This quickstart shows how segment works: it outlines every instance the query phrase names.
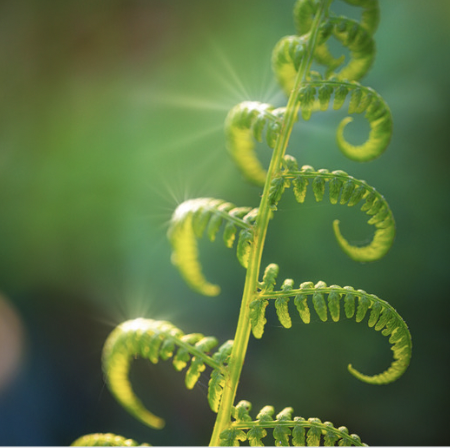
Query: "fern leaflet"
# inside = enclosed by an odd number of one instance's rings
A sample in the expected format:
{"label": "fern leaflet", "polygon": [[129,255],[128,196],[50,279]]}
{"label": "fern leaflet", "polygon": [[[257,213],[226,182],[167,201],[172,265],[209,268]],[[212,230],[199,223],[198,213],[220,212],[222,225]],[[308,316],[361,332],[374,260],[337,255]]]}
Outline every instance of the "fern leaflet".
{"label": "fern leaflet", "polygon": [[[346,141],[344,137],[344,129],[353,120],[351,116],[343,119],[337,129],[336,140],[338,147],[344,155],[353,160],[361,162],[371,161],[381,155],[387,147],[391,139],[393,126],[391,112],[387,104],[379,94],[371,88],[363,86],[355,81],[338,80],[334,78],[324,80],[317,76],[306,83],[299,92],[302,117],[307,120],[313,111],[318,109],[324,111],[328,109],[333,94],[333,110],[340,110],[344,105],[346,100],[349,96],[348,109],[348,114],[363,114],[370,126],[369,136],[366,142],[361,145],[355,146]],[[301,101],[304,97],[315,99],[307,101]]]}
{"label": "fern leaflet", "polygon": [[[288,307],[289,299],[294,298],[294,303],[303,322],[309,324],[311,319],[311,310],[307,299],[311,300],[312,308],[323,322],[328,321],[328,312],[333,322],[340,321],[342,304],[345,316],[350,319],[354,317],[357,323],[363,321],[369,312],[368,325],[386,336],[390,336],[389,341],[392,345],[393,356],[394,360],[387,370],[377,375],[370,376],[362,374],[349,365],[348,369],[353,375],[362,381],[373,384],[385,384],[396,380],[404,373],[410,362],[412,347],[411,335],[405,322],[393,307],[376,296],[359,289],[355,290],[349,286],[341,287],[337,285],[328,286],[325,282],[321,281],[314,285],[312,282],[303,282],[298,289],[284,287],[278,291],[260,291],[251,304],[252,309],[258,309],[259,313],[251,318],[252,331],[255,338],[261,338],[264,331],[264,326],[266,322],[265,310],[271,300],[275,300],[279,322],[286,328],[290,327],[290,320]],[[287,284],[291,286],[293,281],[289,279],[284,281],[283,286]],[[281,315],[279,309],[280,305],[276,303],[283,303],[283,309]]]}
{"label": "fern leaflet", "polygon": [[[319,110],[324,111],[328,109],[331,101],[334,110],[340,110],[344,105],[346,100],[349,96],[348,109],[349,114],[364,114],[365,119],[369,122],[370,130],[367,141],[360,145],[353,145],[344,139],[344,129],[354,119],[350,116],[343,119],[337,129],[336,140],[338,147],[344,155],[353,160],[363,162],[372,160],[380,156],[386,149],[391,139],[392,133],[392,117],[389,107],[379,94],[372,89],[361,85],[355,81],[345,81],[334,78],[324,80],[317,73],[314,78],[304,82],[299,91],[297,100],[300,107],[302,118],[308,121],[313,112]],[[285,108],[273,109],[271,105],[255,102],[243,102],[233,108],[228,115],[225,127],[228,138],[228,148],[238,167],[246,179],[257,185],[263,185],[266,177],[266,172],[256,155],[255,146],[257,141],[261,141],[263,128],[267,127],[266,140],[272,148],[280,128],[280,121],[284,114]]]}
{"label": "fern leaflet", "polygon": [[[290,167],[271,182],[275,185],[282,183],[284,189],[292,184],[295,197],[299,203],[303,203],[306,197],[307,188],[311,181],[316,202],[322,201],[325,195],[325,185],[328,184],[329,190],[329,199],[332,204],[345,204],[352,206],[364,201],[360,209],[370,216],[368,223],[376,228],[374,237],[368,245],[360,247],[350,245],[340,232],[338,219],[334,221],[333,228],[337,241],[344,252],[355,261],[366,262],[378,260],[384,256],[392,246],[395,236],[395,222],[391,211],[384,197],[372,187],[362,180],[357,180],[343,171],[339,170],[331,172],[325,169],[317,170],[305,164],[300,170],[296,169],[296,163],[291,156],[285,156]],[[270,196],[271,205],[274,209],[281,196],[275,187]]]}
{"label": "fern leaflet", "polygon": [[224,243],[227,247],[232,248],[238,228],[240,228],[237,246],[237,255],[242,266],[247,267],[249,249],[252,243],[252,224],[258,211],[249,207],[236,207],[231,203],[216,199],[208,198],[201,198],[186,201],[179,205],[173,214],[168,234],[173,249],[172,258],[173,264],[177,266],[184,279],[195,291],[208,296],[214,296],[220,293],[220,286],[209,283],[204,277],[199,260],[197,238],[201,237],[206,230],[209,239],[213,242],[223,222],[225,222],[224,234]]}
{"label": "fern leaflet", "polygon": [[147,444],[140,444],[132,439],[128,439],[122,436],[117,435],[110,433],[96,433],[92,434],[88,434],[79,438],[72,442],[71,446],[136,446],[150,446]]}
{"label": "fern leaflet", "polygon": [[293,411],[291,407],[285,408],[273,418],[275,411],[272,406],[266,406],[261,409],[254,421],[250,416],[251,404],[247,401],[241,401],[235,406],[234,415],[235,419],[221,435],[222,446],[240,446],[239,442],[248,440],[250,446],[264,446],[263,440],[267,435],[267,430],[272,430],[272,434],[275,441],[275,446],[320,446],[322,442],[324,446],[366,446],[356,434],[349,434],[348,429],[343,426],[337,428],[330,422],[323,422],[317,418],[305,419],[301,417],[292,417]]}
{"label": "fern leaflet", "polygon": [[245,101],[232,108],[228,114],[225,124],[225,129],[227,140],[227,147],[232,158],[243,175],[247,180],[259,186],[264,185],[266,178],[266,171],[256,156],[255,149],[256,142],[261,142],[264,130],[266,130],[265,139],[270,148],[274,147],[280,128],[281,123],[280,118],[283,115],[285,108],[280,108],[276,109],[271,105],[254,101]]}
{"label": "fern leaflet", "polygon": [[161,359],[166,360],[173,357],[173,365],[176,370],[181,371],[189,364],[185,378],[186,388],[192,389],[207,365],[213,369],[209,386],[208,399],[212,409],[217,411],[223,388],[223,380],[227,362],[232,348],[232,341],[225,342],[212,357],[207,355],[217,344],[217,340],[213,337],[204,337],[201,333],[186,334],[168,322],[148,319],[135,319],[123,323],[112,332],[105,343],[102,360],[107,383],[112,393],[125,409],[144,423],[155,428],[163,428],[164,420],[149,412],[135,395],[128,378],[130,363],[137,356],[148,359],[155,364]]}
{"label": "fern leaflet", "polygon": [[[310,31],[312,23],[312,18],[317,12],[318,4],[309,0],[299,0],[295,3],[294,10],[294,21],[299,35],[307,34]],[[378,26],[380,17],[379,16],[379,11],[378,0],[343,0],[347,3],[354,6],[360,6],[363,8],[360,25],[371,34],[374,34]]]}

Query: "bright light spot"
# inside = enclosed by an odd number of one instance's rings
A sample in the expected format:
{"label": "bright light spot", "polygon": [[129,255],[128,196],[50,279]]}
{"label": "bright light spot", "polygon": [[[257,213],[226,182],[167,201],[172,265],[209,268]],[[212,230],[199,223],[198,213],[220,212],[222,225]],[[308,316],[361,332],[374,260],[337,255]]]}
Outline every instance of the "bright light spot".
{"label": "bright light spot", "polygon": [[125,331],[129,331],[134,332],[139,330],[143,331],[146,330],[147,326],[147,320],[143,318],[135,318],[137,319],[130,320],[125,322],[120,325],[123,330]]}

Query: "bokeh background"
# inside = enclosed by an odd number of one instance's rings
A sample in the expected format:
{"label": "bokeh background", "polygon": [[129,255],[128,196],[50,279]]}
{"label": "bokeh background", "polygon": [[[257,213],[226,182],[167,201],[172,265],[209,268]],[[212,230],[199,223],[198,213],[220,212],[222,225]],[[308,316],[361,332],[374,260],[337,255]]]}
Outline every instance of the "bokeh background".
{"label": "bokeh background", "polygon": [[[184,389],[184,378],[167,363],[134,362],[131,374],[134,386],[149,408],[167,419],[165,430],[153,430],[132,419],[112,398],[102,379],[100,359],[103,342],[113,327],[126,319],[141,317],[170,320],[184,331],[215,335],[222,342],[233,337],[244,276],[234,254],[220,243],[200,243],[206,275],[223,287],[219,298],[206,298],[189,291],[170,262],[170,249],[165,236],[172,211],[184,199],[205,196],[224,198],[238,205],[257,206],[260,190],[245,183],[226,154],[222,123],[231,106],[248,99],[286,104],[271,73],[270,57],[273,46],[282,36],[293,33],[292,1],[286,0],[158,0],[100,1],[4,0],[0,2],[0,436],[0,445],[67,445],[81,435],[92,432],[112,432],[156,445],[207,445],[214,419],[206,401],[207,373],[192,392]],[[392,109],[396,131],[385,155],[367,165],[347,161],[334,146],[334,133],[342,112],[317,113],[308,123],[297,123],[288,152],[315,168],[342,169],[376,187],[389,201],[399,227],[395,245],[384,259],[372,264],[353,263],[336,247],[331,228],[332,219],[340,217],[343,233],[353,241],[363,241],[372,235],[362,212],[309,199],[300,207],[287,191],[270,228],[263,261],[279,263],[281,280],[289,276],[297,282],[325,280],[328,284],[352,285],[387,299],[407,321],[413,336],[414,349],[411,367],[397,383],[376,387],[357,382],[345,369],[349,362],[365,373],[378,373],[388,366],[392,357],[386,338],[364,325],[348,321],[303,325],[293,311],[293,328],[285,331],[271,313],[263,340],[252,339],[237,398],[252,401],[255,412],[267,403],[277,407],[293,406],[296,414],[347,426],[371,445],[448,445],[449,353],[449,188],[450,46],[450,2],[446,0],[381,0],[382,21],[376,36],[378,55],[372,70],[363,82],[381,93]],[[342,12],[353,14],[351,7],[339,6]]]}

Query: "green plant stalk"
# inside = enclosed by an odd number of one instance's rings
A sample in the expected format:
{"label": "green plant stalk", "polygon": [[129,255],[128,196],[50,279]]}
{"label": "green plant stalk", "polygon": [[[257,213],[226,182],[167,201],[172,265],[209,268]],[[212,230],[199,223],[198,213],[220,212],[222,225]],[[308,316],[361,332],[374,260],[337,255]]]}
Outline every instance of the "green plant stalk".
{"label": "green plant stalk", "polygon": [[249,323],[250,304],[257,292],[258,282],[263,248],[272,211],[269,204],[269,192],[272,181],[280,170],[282,159],[286,151],[294,123],[297,118],[299,107],[298,95],[304,81],[311,67],[320,24],[328,10],[331,0],[323,0],[315,17],[311,28],[306,55],[303,59],[296,78],[294,87],[290,95],[285,114],[270,163],[255,225],[253,242],[248,265],[237,328],[235,335],[233,348],[228,366],[228,373],[225,378],[224,390],[210,443],[210,446],[220,446],[220,434],[228,427],[231,420],[231,413],[247,349],[251,331],[250,321]]}
{"label": "green plant stalk", "polygon": [[[355,161],[368,161],[378,157],[386,148],[392,135],[392,117],[388,106],[373,89],[360,85],[358,81],[369,69],[374,56],[373,34],[378,23],[378,0],[345,0],[364,9],[361,23],[346,18],[328,17],[328,9],[332,0],[298,0],[294,8],[298,35],[281,38],[273,52],[274,69],[280,83],[289,96],[287,106],[278,108],[256,101],[243,101],[229,111],[225,126],[228,148],[245,178],[264,188],[259,208],[239,207],[220,199],[208,198],[191,199],[180,204],[173,214],[168,234],[172,247],[172,260],[189,285],[198,292],[207,295],[217,295],[220,289],[203,276],[197,241],[206,231],[211,242],[224,222],[223,243],[232,248],[239,228],[237,258],[247,270],[235,337],[221,345],[213,355],[212,350],[218,343],[216,338],[198,333],[186,334],[167,321],[140,318],[127,321],[117,327],[105,343],[102,362],[108,387],[125,409],[148,426],[159,429],[165,422],[148,410],[133,391],[129,376],[130,363],[138,356],[156,363],[173,357],[173,367],[179,371],[187,367],[185,385],[192,390],[207,365],[212,368],[207,397],[211,410],[217,414],[210,445],[234,446],[246,440],[252,445],[261,444],[269,429],[273,430],[273,438],[278,446],[288,446],[292,436],[292,444],[313,446],[328,445],[362,445],[359,436],[349,433],[346,427],[335,428],[332,423],[313,418],[293,417],[292,407],[286,407],[273,418],[274,407],[265,405],[253,420],[250,415],[251,403],[245,400],[237,402],[236,396],[251,333],[257,338],[262,337],[266,323],[265,308],[269,303],[275,307],[280,324],[287,329],[292,326],[288,303],[291,297],[302,321],[309,325],[312,310],[322,321],[339,321],[341,315],[361,323],[369,313],[367,325],[388,338],[394,358],[389,368],[376,375],[366,375],[348,365],[349,372],[361,381],[371,384],[387,384],[402,376],[410,362],[412,343],[407,325],[393,307],[373,294],[348,286],[328,285],[324,282],[303,282],[294,290],[294,279],[285,279],[280,290],[274,290],[279,267],[274,262],[267,266],[261,281],[262,255],[269,223],[285,189],[292,186],[297,203],[304,203],[307,185],[311,184],[317,203],[324,199],[327,184],[330,203],[353,206],[364,200],[361,210],[371,217],[367,223],[376,227],[373,240],[365,246],[352,246],[340,233],[338,219],[333,222],[334,235],[345,254],[359,262],[379,260],[390,249],[395,235],[395,222],[389,206],[383,196],[364,181],[357,180],[343,171],[315,170],[307,164],[300,168],[295,157],[286,154],[293,127],[300,113],[306,121],[315,109],[327,110],[332,100],[333,110],[341,109],[349,96],[348,114],[363,113],[370,125],[369,137],[363,145],[355,146],[343,139],[343,129],[352,118],[342,120],[337,132],[337,143],[344,155]],[[76,445],[129,445],[137,442],[110,434],[94,433],[74,441]],[[337,73],[332,71],[339,66],[327,47],[327,39],[333,36],[351,51],[350,62]],[[257,140],[261,141],[265,129],[267,143],[274,150],[267,173],[254,151]],[[311,74],[312,60],[328,67],[325,76]],[[350,78],[341,82],[338,77]]]}

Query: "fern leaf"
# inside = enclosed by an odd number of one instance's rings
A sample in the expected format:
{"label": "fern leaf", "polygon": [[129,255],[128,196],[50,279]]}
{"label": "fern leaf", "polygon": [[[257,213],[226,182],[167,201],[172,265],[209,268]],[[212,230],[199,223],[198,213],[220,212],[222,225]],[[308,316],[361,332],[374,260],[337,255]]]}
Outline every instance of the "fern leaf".
{"label": "fern leaf", "polygon": [[[306,35],[310,31],[313,21],[313,19],[317,12],[318,7],[318,3],[315,3],[310,0],[298,0],[295,5],[294,10],[294,19],[297,31],[300,36]],[[328,70],[330,72],[344,63],[345,57],[343,56],[335,59],[324,42],[323,35],[322,37],[322,44],[317,43],[314,55],[317,62],[327,62]],[[324,25],[322,25],[322,35],[324,32]],[[332,27],[328,24],[328,30]]]}
{"label": "fern leaf", "polygon": [[[191,389],[197,381],[206,364],[222,374],[223,364],[219,361],[230,345],[229,341],[215,359],[205,354],[217,345],[217,340],[212,337],[205,337],[199,333],[184,335],[182,331],[166,321],[157,321],[149,319],[136,319],[122,323],[112,332],[105,343],[102,359],[106,381],[112,393],[125,409],[144,423],[159,430],[164,426],[164,420],[148,411],[143,404],[134,394],[128,376],[131,361],[138,356],[149,360],[154,363],[158,362],[159,358],[166,359],[177,349],[174,359],[173,364],[177,370],[181,370],[190,362],[186,375],[186,386]],[[164,344],[167,340],[172,343],[169,352]],[[213,393],[221,392],[217,390]]]}
{"label": "fern leaf", "polygon": [[248,268],[249,259],[253,242],[254,235],[252,229],[249,229],[240,231],[237,247],[237,257],[240,263],[244,268]]}
{"label": "fern leaf", "polygon": [[296,159],[292,156],[288,154],[285,154],[282,160],[282,167],[287,171],[297,171],[298,169],[298,164]]}
{"label": "fern leaf", "polygon": [[[200,377],[201,373],[205,370],[206,366],[202,357],[194,356],[188,369],[185,378],[185,382],[187,389],[192,389],[195,385]],[[195,348],[199,350],[203,353],[210,352],[217,344],[216,338],[210,337],[204,337],[195,343]]]}
{"label": "fern leaf", "polygon": [[[359,247],[351,245],[341,234],[338,220],[333,221],[333,228],[337,241],[341,248],[348,256],[356,261],[365,262],[375,261],[383,257],[389,250],[393,243],[395,236],[395,222],[389,206],[384,197],[364,181],[356,179],[341,170],[330,172],[323,170],[316,171],[308,165],[303,167],[298,171],[282,171],[281,176],[286,179],[291,180],[294,187],[294,193],[297,200],[302,203],[306,195],[306,189],[309,179],[313,179],[313,188],[316,200],[320,201],[324,198],[325,184],[329,183],[329,199],[332,204],[345,204],[353,206],[364,200],[361,210],[366,212],[370,217],[368,224],[374,226],[376,230],[373,239],[368,245]],[[295,189],[299,184],[304,186],[300,195]]]}
{"label": "fern leaf", "polygon": [[70,446],[150,446],[147,444],[140,444],[132,439],[128,439],[122,436],[109,433],[93,433],[81,437],[75,440]]}
{"label": "fern leaf", "polygon": [[281,177],[275,177],[271,182],[269,193],[269,205],[272,210],[277,210],[277,205],[280,200],[285,189],[291,185],[288,180]]}
{"label": "fern leaf", "polygon": [[[247,437],[251,446],[264,446],[264,445],[261,439],[267,436],[267,432],[261,425],[256,425],[251,427],[247,433]],[[257,414],[257,422],[260,424],[264,424],[264,422],[269,422],[273,421],[272,416],[274,412],[274,408],[271,406],[266,406]],[[250,415],[246,422],[251,421]]]}
{"label": "fern leaf", "polygon": [[[289,446],[289,440],[292,430],[288,426],[278,425],[274,427],[273,435],[275,440],[275,446]],[[286,422],[292,419],[293,408],[284,408],[276,417],[276,422]]]}
{"label": "fern leaf", "polygon": [[335,220],[333,223],[333,229],[337,240],[342,250],[355,261],[366,262],[377,260],[384,256],[390,248],[395,238],[395,228],[394,221],[389,222],[388,227],[379,227],[376,231],[372,241],[368,246],[360,247],[352,246],[341,234],[339,228],[339,220]]}
{"label": "fern leaf", "polygon": [[[280,322],[285,328],[291,328],[292,324],[288,309],[289,297],[285,295],[284,297],[280,297],[276,299],[275,304],[277,315]],[[294,283],[292,279],[286,279],[282,286],[282,291],[287,292],[292,290]]]}
{"label": "fern leaf", "polygon": [[215,361],[222,365],[227,364],[229,360],[231,353],[234,341],[232,340],[228,340],[228,341],[221,345],[212,358]]}
{"label": "fern leaf", "polygon": [[344,298],[344,305],[345,313],[347,318],[351,318],[354,316],[355,310],[355,293],[353,288],[345,285],[344,289],[346,292],[346,294]]}
{"label": "fern leaf", "polygon": [[306,324],[310,323],[310,311],[307,302],[308,295],[302,292],[306,290],[313,288],[314,284],[311,282],[305,282],[300,285],[300,293],[296,294],[294,302],[296,307],[303,322]]}
{"label": "fern leaf", "polygon": [[[211,376],[208,385],[208,392],[207,396],[208,402],[212,410],[217,413],[219,408],[220,403],[223,393],[223,388],[225,384],[225,377],[222,371],[216,369],[212,369]],[[227,364],[230,356],[233,344],[233,340],[229,340],[222,345],[212,357],[212,359],[222,366]]]}
{"label": "fern leaf", "polygon": [[[307,187],[309,184],[308,178],[304,176],[295,176],[292,182],[294,194],[298,203],[303,203],[306,197]],[[312,172],[315,170],[311,166],[305,165],[302,168],[302,172]]]}
{"label": "fern leaf", "polygon": [[262,337],[267,320],[265,317],[265,310],[268,305],[268,301],[264,300],[256,299],[250,303],[250,311],[249,316],[252,332],[254,337],[258,339]]}
{"label": "fern leaf", "polygon": [[317,418],[311,418],[307,420],[311,423],[315,423],[316,425],[310,427],[307,434],[307,446],[320,446],[320,444],[322,432],[320,425],[322,422]]}
{"label": "fern leaf", "polygon": [[307,38],[306,36],[300,36],[294,35],[282,38],[276,45],[273,50],[272,57],[272,66],[279,83],[287,95],[288,95],[293,88],[298,70],[302,59],[305,53]]}
{"label": "fern leaf", "polygon": [[[368,72],[372,65],[375,55],[375,47],[372,35],[363,25],[353,20],[343,17],[330,17],[321,27],[319,35],[319,41],[314,54],[314,58],[320,65],[324,65],[327,69],[325,74],[326,78],[334,77],[340,79],[359,80]],[[293,90],[295,78],[305,51],[308,35],[304,35],[301,31],[306,28],[311,21],[306,19],[305,25],[301,25],[300,35],[286,36],[277,43],[272,53],[272,63],[273,69],[281,86],[287,95]],[[345,62],[345,57],[337,58],[333,57],[327,46],[327,41],[331,36],[335,37],[341,44],[349,50],[349,60],[344,66],[337,70]],[[303,16],[305,11],[315,9],[304,2],[297,11]],[[303,5],[307,7],[304,11],[300,11]]]}
{"label": "fern leaf", "polygon": [[318,4],[310,0],[297,0],[294,6],[294,20],[297,31],[299,35],[303,35],[309,32],[311,28],[313,22],[313,18],[317,12],[317,8]]}
{"label": "fern leaf", "polygon": [[263,276],[263,280],[260,284],[261,290],[266,291],[270,291],[274,288],[279,270],[279,266],[274,263],[270,263],[266,268]]}
{"label": "fern leaf", "polygon": [[172,362],[174,368],[178,371],[182,371],[188,364],[191,359],[190,352],[188,347],[194,345],[202,339],[203,335],[199,333],[195,333],[191,334],[185,335],[180,336],[180,339],[185,345],[179,348],[177,352],[174,356]]}
{"label": "fern leaf", "polygon": [[260,422],[266,422],[273,421],[272,415],[273,415],[275,411],[273,407],[274,406],[264,406],[259,412],[257,416],[257,420]]}
{"label": "fern leaf", "polygon": [[[342,190],[343,190],[343,186],[344,182],[340,176],[336,176],[329,180],[329,199],[331,204],[337,204],[340,195]],[[339,175],[343,174],[345,175],[346,173],[342,171],[338,170],[334,172]],[[353,186],[353,183],[350,184]]]}
{"label": "fern leaf", "polygon": [[335,443],[339,440],[339,436],[336,432],[334,426],[331,422],[324,422],[324,424],[327,428],[324,435],[324,446],[335,446]]}
{"label": "fern leaf", "polygon": [[217,413],[219,409],[220,401],[221,397],[223,393],[223,389],[225,382],[225,378],[223,374],[219,371],[213,370],[211,374],[211,377],[208,384],[208,394],[207,396],[210,407],[213,411]]}
{"label": "fern leaf", "polygon": [[247,422],[252,420],[249,414],[249,411],[250,413],[252,407],[251,403],[245,400],[242,400],[234,407],[233,412],[233,417],[239,422]]}
{"label": "fern leaf", "polygon": [[340,317],[340,301],[341,295],[339,291],[339,287],[335,285],[334,285],[330,287],[331,291],[328,295],[328,308],[333,321],[335,322],[339,321]]}
{"label": "fern leaf", "polygon": [[[327,77],[335,76],[341,79],[347,79],[356,80],[360,79],[367,74],[373,63],[375,55],[375,45],[371,33],[361,24],[353,20],[343,17],[330,17],[326,23],[322,26],[321,33],[319,37],[321,39],[319,47],[316,53],[316,61],[320,64],[327,66]],[[336,58],[330,58],[329,53],[326,47],[326,42],[332,35],[345,47],[349,50],[349,61],[339,71],[335,71],[337,67]],[[341,63],[341,58],[337,60]]]}
{"label": "fern leaf", "polygon": [[[329,310],[333,321],[338,321],[340,317],[340,300],[343,295],[344,310],[347,318],[355,318],[356,322],[362,322],[368,314],[368,326],[373,328],[377,331],[381,331],[383,336],[389,336],[389,340],[394,359],[389,368],[377,375],[370,376],[362,374],[349,365],[348,370],[357,378],[365,382],[373,384],[385,384],[396,380],[404,373],[410,362],[412,346],[411,336],[406,324],[399,314],[386,302],[374,295],[361,290],[355,290],[351,287],[347,286],[343,288],[337,285],[328,286],[323,282],[319,282],[315,285],[310,282],[303,282],[298,289],[292,289],[260,293],[255,302],[261,303],[272,299],[276,302],[282,298],[287,298],[295,296],[294,302],[304,323],[310,323],[310,309],[307,298],[312,297],[311,302],[316,313],[322,321],[327,321],[327,311]],[[324,299],[327,294],[328,301]]]}
{"label": "fern leaf", "polygon": [[[353,145],[344,138],[345,127],[354,119],[350,116],[342,120],[337,129],[336,140],[338,147],[345,156],[353,160],[361,162],[370,161],[380,156],[386,149],[391,139],[393,127],[392,116],[388,105],[376,91],[357,82],[334,78],[326,79],[318,77],[304,82],[297,98],[300,106],[302,118],[307,121],[315,110],[327,111],[334,94],[333,107],[334,111],[340,109],[346,104],[345,100],[350,96],[348,107],[348,114],[363,114],[371,127],[367,141],[360,145]],[[293,87],[287,86],[288,91]]]}
{"label": "fern leaf", "polygon": [[[295,417],[294,420],[294,425],[292,431],[292,440],[293,446],[306,446],[305,440],[306,430],[304,425],[305,419],[302,417]],[[302,423],[304,424],[299,424]]]}
{"label": "fern leaf", "polygon": [[247,441],[247,436],[245,432],[241,430],[234,428],[230,428],[223,431],[220,435],[220,446],[240,446],[240,441]]}
{"label": "fern leaf", "polygon": [[371,34],[373,35],[378,27],[380,16],[378,0],[345,0],[346,3],[356,6],[360,6],[363,10],[361,14],[361,20],[360,25],[365,29]]}
{"label": "fern leaf", "polygon": [[320,419],[316,418],[310,418],[306,420],[302,417],[297,416],[292,419],[293,409],[289,407],[284,409],[277,415],[275,421],[272,417],[275,409],[271,406],[265,406],[258,414],[256,420],[253,421],[247,412],[251,409],[251,404],[245,401],[238,404],[244,403],[244,409],[243,414],[245,418],[237,419],[233,421],[224,436],[228,438],[229,442],[236,442],[236,435],[239,434],[241,441],[247,439],[251,446],[264,446],[262,439],[267,436],[267,430],[273,429],[273,436],[275,440],[275,446],[288,446],[292,443],[293,446],[320,446],[322,442],[326,446],[333,446],[337,443],[341,446],[364,446],[359,437],[354,434],[349,434],[346,427],[335,428],[332,423],[328,422],[322,423]]}
{"label": "fern leaf", "polygon": [[[341,438],[343,439],[339,441],[339,446],[351,446],[351,444],[348,438]],[[343,426],[339,427],[339,429],[342,434],[349,435],[349,431],[348,430],[345,426]]]}
{"label": "fern leaf", "polygon": [[266,129],[266,141],[270,149],[274,147],[279,132],[280,124],[280,117],[284,112],[285,108],[275,109],[271,105],[263,103],[246,101],[239,104],[230,110],[226,119],[225,128],[227,140],[227,146],[231,156],[245,178],[249,181],[259,186],[263,186],[266,178],[266,171],[257,157],[255,150],[256,142],[261,142],[263,130]]}
{"label": "fern leaf", "polygon": [[227,248],[232,248],[233,246],[237,230],[237,228],[235,224],[231,222],[228,222],[225,226],[223,234],[223,239],[224,243]]}
{"label": "fern leaf", "polygon": [[368,297],[366,292],[362,290],[360,290],[361,295],[358,298],[358,306],[357,313],[355,318],[356,322],[361,322],[364,318],[365,317],[371,303]]}
{"label": "fern leaf", "polygon": [[[257,298],[250,303],[250,310],[249,317],[253,336],[258,339],[262,337],[264,331],[264,327],[267,321],[265,317],[265,310],[268,304],[268,300],[261,300]],[[275,285],[279,269],[278,265],[272,263],[267,266],[264,273],[262,282],[259,283],[260,290],[265,292],[272,291]]]}
{"label": "fern leaf", "polygon": [[[363,86],[356,81],[332,80],[313,80],[306,82],[304,87],[300,91],[314,87],[319,93],[317,97],[322,111],[327,110],[331,100],[331,94],[334,93],[333,109],[337,110],[344,106],[346,97],[350,96],[348,108],[348,114],[363,114],[370,126],[369,136],[366,142],[360,145],[353,145],[344,139],[344,130],[349,123],[354,119],[349,116],[342,120],[338,127],[336,138],[337,144],[342,153],[347,157],[353,160],[361,162],[370,161],[380,156],[386,149],[391,139],[393,128],[392,116],[389,107],[380,95],[371,88]],[[303,107],[301,103],[299,107]]]}
{"label": "fern leaf", "polygon": [[[318,176],[314,178],[312,186],[315,198],[317,202],[319,202],[323,199],[325,191],[325,181],[324,177],[320,176]],[[319,173],[324,174],[328,174],[328,170],[324,169],[320,170],[319,169]]]}
{"label": "fern leaf", "polygon": [[327,308],[326,303],[324,298],[324,294],[319,291],[327,285],[323,282],[319,282],[315,287],[315,291],[313,295],[313,299],[312,299],[315,311],[323,322],[327,321]]}
{"label": "fern leaf", "polygon": [[219,294],[220,286],[209,283],[204,276],[199,261],[198,247],[196,239],[201,237],[206,228],[209,240],[213,241],[222,223],[226,222],[224,233],[224,242],[227,247],[232,247],[238,227],[240,228],[239,241],[237,251],[238,258],[245,267],[245,255],[252,238],[250,219],[246,216],[254,217],[256,212],[249,207],[236,207],[232,204],[224,201],[210,198],[201,198],[186,201],[179,205],[173,214],[168,234],[172,247],[172,261],[178,268],[185,281],[196,291],[207,296],[213,296]]}
{"label": "fern leaf", "polygon": [[250,446],[264,446],[262,439],[267,436],[267,432],[264,428],[257,426],[255,426],[249,430],[247,434],[247,436]]}

